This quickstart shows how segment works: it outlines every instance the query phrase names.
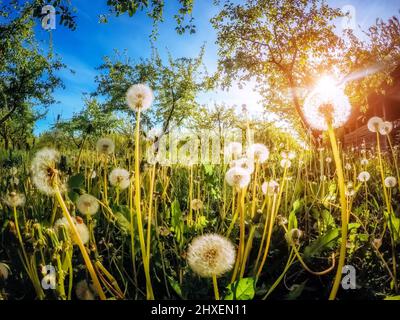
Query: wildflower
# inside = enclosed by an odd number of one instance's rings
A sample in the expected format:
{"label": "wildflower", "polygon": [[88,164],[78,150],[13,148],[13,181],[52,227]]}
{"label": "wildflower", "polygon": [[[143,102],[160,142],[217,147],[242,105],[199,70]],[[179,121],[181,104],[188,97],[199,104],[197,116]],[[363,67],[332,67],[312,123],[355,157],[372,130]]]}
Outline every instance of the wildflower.
{"label": "wildflower", "polygon": [[363,158],[361,161],[361,165],[363,166],[367,166],[369,162],[366,158]]}
{"label": "wildflower", "polygon": [[248,171],[250,175],[254,170],[254,165],[253,161],[247,158],[240,158],[242,159],[232,160],[230,164],[231,169],[233,167],[237,167],[242,168]]}
{"label": "wildflower", "polygon": [[291,245],[299,245],[300,238],[302,237],[303,233],[300,229],[294,228],[293,228],[285,234],[286,241]]}
{"label": "wildflower", "polygon": [[370,175],[369,172],[365,171],[361,172],[360,173],[358,176],[358,180],[361,182],[366,182],[370,179]]}
{"label": "wildflower", "polygon": [[144,111],[150,107],[153,101],[154,97],[152,90],[146,85],[144,84],[135,84],[137,85],[132,85],[128,90],[126,96],[127,103],[130,109],[134,110],[135,111]]}
{"label": "wildflower", "polygon": [[24,195],[15,192],[11,192],[5,196],[4,201],[6,205],[12,208],[16,207],[20,207],[24,205],[26,200]]}
{"label": "wildflower", "polygon": [[391,132],[393,128],[393,124],[392,123],[388,121],[385,121],[379,124],[379,133],[382,135],[387,135]]}
{"label": "wildflower", "polygon": [[332,158],[330,157],[328,157],[324,160],[328,163],[331,163],[332,162]]}
{"label": "wildflower", "polygon": [[309,125],[315,129],[318,130],[324,131],[328,129],[328,123],[329,121],[333,128],[341,127],[349,119],[351,112],[351,106],[347,97],[344,93],[342,89],[335,85],[331,79],[327,78],[323,78],[311,94],[306,97],[303,108],[304,115]]}
{"label": "wildflower", "polygon": [[78,198],[77,203],[77,207],[80,212],[85,215],[92,215],[96,214],[99,209],[99,204],[97,200],[94,196],[87,194],[83,194]]}
{"label": "wildflower", "polygon": [[370,118],[367,124],[368,130],[372,132],[376,132],[380,129],[379,128],[383,122],[383,120],[379,117],[375,116]]}
{"label": "wildflower", "polygon": [[395,177],[391,176],[384,178],[384,185],[388,188],[393,188],[397,183],[397,181]]}
{"label": "wildflower", "polygon": [[241,156],[242,152],[242,144],[238,142],[231,142],[226,146],[225,147],[224,152],[226,157],[229,159],[232,158],[237,158]]}
{"label": "wildflower", "polygon": [[230,240],[218,234],[207,234],[198,237],[193,240],[189,246],[187,254],[187,261],[192,270],[200,276],[205,277],[220,276],[233,268],[235,261],[236,252],[234,247]]}
{"label": "wildflower", "polygon": [[283,168],[290,168],[291,166],[291,161],[288,159],[282,159],[280,162],[280,166]]}
{"label": "wildflower", "polygon": [[77,283],[75,290],[76,295],[79,300],[95,300],[95,290],[93,286],[91,285],[89,286],[86,280],[82,280]]}
{"label": "wildflower", "polygon": [[352,184],[351,187],[347,186],[346,185],[345,194],[347,197],[351,197],[354,196],[355,192],[356,191],[352,188]]}
{"label": "wildflower", "polygon": [[5,264],[0,262],[0,279],[2,279],[7,280],[9,275],[9,269],[8,265]]}
{"label": "wildflower", "polygon": [[112,154],[114,152],[115,148],[114,142],[111,139],[107,138],[102,138],[98,140],[96,145],[97,151],[98,153],[106,155]]}
{"label": "wildflower", "polygon": [[117,168],[112,170],[109,176],[109,180],[111,184],[112,185],[122,190],[126,189],[129,186],[130,182],[129,172],[127,170],[119,168]]}
{"label": "wildflower", "polygon": [[251,159],[252,159],[256,162],[261,163],[265,162],[268,159],[269,155],[269,151],[267,147],[265,145],[257,143],[258,144],[253,144],[247,148],[247,156]]}
{"label": "wildflower", "polygon": [[249,171],[240,167],[235,166],[227,171],[225,177],[226,180],[229,185],[238,188],[236,189],[241,189],[246,187],[250,182],[250,175]]}
{"label": "wildflower", "polygon": [[203,202],[199,199],[193,199],[191,202],[191,208],[196,211],[201,210],[203,207]]}
{"label": "wildflower", "polygon": [[36,187],[42,192],[48,195],[53,195],[56,191],[57,186],[61,191],[65,191],[65,186],[60,177],[60,173],[57,167],[60,157],[58,152],[53,149],[45,148],[37,152],[32,162],[31,170],[32,172],[32,180]]}
{"label": "wildflower", "polygon": [[266,194],[269,195],[277,194],[279,190],[279,184],[274,180],[272,180],[268,182],[264,182],[261,187],[263,194],[266,195]]}
{"label": "wildflower", "polygon": [[[89,231],[87,227],[84,223],[81,217],[72,217],[73,222],[76,228],[80,238],[81,239],[83,244],[84,244],[88,243],[89,239]],[[72,230],[70,230],[70,227],[67,218],[64,217],[59,219],[55,222],[54,227],[56,230],[60,230],[63,227],[68,231],[69,235],[69,237],[73,239],[74,243],[75,243],[73,236]]]}

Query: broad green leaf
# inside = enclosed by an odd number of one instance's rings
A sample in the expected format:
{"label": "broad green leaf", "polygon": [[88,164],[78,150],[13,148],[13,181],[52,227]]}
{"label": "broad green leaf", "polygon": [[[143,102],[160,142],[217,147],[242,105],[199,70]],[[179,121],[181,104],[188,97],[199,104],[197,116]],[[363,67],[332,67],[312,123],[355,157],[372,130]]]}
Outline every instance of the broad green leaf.
{"label": "broad green leaf", "polygon": [[129,233],[130,231],[130,224],[129,222],[122,213],[118,212],[114,214],[117,221],[118,226],[119,226],[124,233]]}
{"label": "broad green leaf", "polygon": [[228,289],[228,293],[225,297],[224,300],[250,300],[254,298],[255,292],[255,286],[254,279],[252,278],[243,278],[231,284],[227,287]]}
{"label": "broad green leaf", "polygon": [[85,182],[85,178],[83,174],[79,173],[79,174],[74,175],[69,178],[68,183],[69,187],[72,189],[79,189],[83,187]]}
{"label": "broad green leaf", "polygon": [[169,276],[167,276],[169,282],[171,286],[175,292],[180,298],[184,299],[181,288],[178,282],[173,277]]}
{"label": "broad green leaf", "polygon": [[319,254],[325,250],[330,249],[335,245],[337,240],[338,240],[340,233],[340,229],[338,228],[334,228],[336,229],[330,229],[328,232],[314,240],[310,245],[305,248],[304,253],[305,258],[309,258]]}

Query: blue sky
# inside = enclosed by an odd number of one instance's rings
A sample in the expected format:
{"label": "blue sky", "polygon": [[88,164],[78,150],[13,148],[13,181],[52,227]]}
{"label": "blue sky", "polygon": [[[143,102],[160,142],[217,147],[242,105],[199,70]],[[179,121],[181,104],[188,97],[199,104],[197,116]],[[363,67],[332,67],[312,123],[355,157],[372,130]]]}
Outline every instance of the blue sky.
{"label": "blue sky", "polygon": [[[98,21],[99,15],[109,12],[104,0],[78,0],[72,1],[77,10],[77,29],[72,31],[59,25],[52,32],[54,50],[68,67],[74,70],[74,75],[66,69],[58,73],[67,88],[55,91],[55,98],[59,103],[51,106],[45,119],[38,121],[34,132],[39,133],[51,127],[58,114],[65,120],[83,108],[82,98],[83,92],[91,92],[95,90],[94,79],[97,73],[96,69],[101,63],[104,56],[113,54],[115,49],[122,51],[126,49],[129,56],[134,60],[149,57],[151,51],[150,47],[149,36],[152,30],[152,22],[143,12],[131,17],[124,15],[117,17],[110,17],[108,23],[102,25]],[[167,0],[165,11],[165,22],[159,25],[160,30],[156,45],[161,55],[165,56],[168,49],[174,57],[193,57],[197,55],[201,46],[205,43],[206,49],[204,61],[207,68],[211,72],[215,70],[217,60],[216,33],[208,20],[218,12],[218,8],[212,5],[213,0],[195,0],[194,15],[197,32],[193,35],[178,35],[175,31],[175,22],[172,18],[177,8],[177,1]],[[377,17],[387,18],[399,12],[400,2],[396,0],[358,0],[336,1],[330,0],[330,4],[340,8],[346,5],[352,5],[355,9],[356,22],[364,28],[372,24]],[[228,104],[235,104],[239,106],[244,103],[248,104],[254,111],[261,111],[261,106],[256,102],[260,99],[250,86],[241,91],[237,87],[228,92],[216,92],[200,95],[198,100],[202,103],[224,102]],[[38,25],[36,29],[36,35],[42,42],[43,48],[47,50],[49,43],[49,34]]]}

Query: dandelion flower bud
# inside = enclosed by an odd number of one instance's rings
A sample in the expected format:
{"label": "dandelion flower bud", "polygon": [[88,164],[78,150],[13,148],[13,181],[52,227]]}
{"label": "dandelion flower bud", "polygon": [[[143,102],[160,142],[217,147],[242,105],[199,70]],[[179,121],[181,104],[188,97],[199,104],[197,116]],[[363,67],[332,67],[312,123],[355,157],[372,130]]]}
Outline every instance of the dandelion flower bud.
{"label": "dandelion flower bud", "polygon": [[377,132],[382,124],[383,122],[383,120],[379,117],[375,116],[370,118],[367,124],[369,131],[373,132]]}
{"label": "dandelion flower bud", "polygon": [[60,158],[59,154],[55,149],[44,148],[36,153],[35,157],[32,161],[31,172],[32,170],[32,180],[35,186],[42,192],[48,195],[53,195],[56,191],[55,187],[57,186],[61,191],[65,191],[65,186],[60,177],[60,173],[57,168],[57,164]]}
{"label": "dandelion flower bud", "polygon": [[388,188],[394,188],[392,187],[396,186],[397,182],[396,178],[392,176],[388,176],[390,177],[386,177],[384,181],[384,185]]}
{"label": "dandelion flower bud", "polygon": [[245,158],[239,158],[241,159],[233,160],[231,161],[230,166],[231,167],[237,167],[242,168],[248,171],[250,175],[254,170],[254,163],[251,159]]}
{"label": "dandelion flower bud", "polygon": [[277,194],[279,190],[279,184],[274,180],[272,180],[268,182],[264,182],[261,187],[261,189],[264,195],[270,195]]}
{"label": "dandelion flower bud", "polygon": [[199,199],[193,199],[191,202],[191,208],[196,211],[201,210],[203,207],[203,202]]}
{"label": "dandelion flower bud", "polygon": [[[76,217],[72,217],[73,222],[76,228],[80,238],[83,243],[84,244],[85,244],[89,242],[89,230],[80,217],[74,218]],[[63,227],[68,231],[69,235],[69,236],[74,242],[76,245],[75,241],[74,236],[71,229],[70,228],[68,221],[65,217],[62,218],[57,220],[54,225],[54,228],[59,231]]]}
{"label": "dandelion flower bud", "polygon": [[8,265],[5,264],[0,262],[0,279],[7,280],[9,275],[9,269]]}
{"label": "dandelion flower bud", "polygon": [[4,201],[6,205],[12,208],[16,207],[20,207],[24,206],[26,200],[24,195],[15,192],[11,192],[5,196]]}
{"label": "dandelion flower bud", "polygon": [[242,189],[246,187],[250,182],[250,175],[249,171],[240,167],[233,167],[227,171],[225,177],[226,181],[229,185],[238,189]]}
{"label": "dandelion flower bud", "polygon": [[361,182],[367,182],[370,178],[370,174],[368,173],[370,172],[365,171],[361,172],[358,176],[358,180]]}
{"label": "dandelion flower bud", "polygon": [[112,154],[114,152],[115,148],[114,142],[111,139],[107,138],[101,138],[97,141],[96,148],[98,153],[106,155]]}
{"label": "dandelion flower bud", "polygon": [[80,212],[84,215],[92,215],[96,214],[99,209],[99,204],[97,200],[94,196],[87,194],[83,194],[78,198],[77,203],[77,207]]}
{"label": "dandelion flower bud", "polygon": [[217,234],[208,234],[197,237],[193,240],[189,246],[187,257],[188,264],[195,273],[202,277],[209,277],[216,276],[218,277],[231,270],[234,266],[236,253],[233,245],[229,239]]}
{"label": "dandelion flower bud", "polygon": [[298,245],[301,237],[302,237],[303,233],[300,229],[295,228],[293,229],[292,229],[285,234],[286,241],[290,244],[293,245]]}
{"label": "dandelion flower bud", "polygon": [[92,285],[89,286],[86,280],[82,280],[77,283],[75,290],[76,295],[79,300],[95,300],[95,290]]}
{"label": "dandelion flower bud", "polygon": [[129,172],[127,170],[119,168],[115,168],[117,169],[113,169],[109,176],[109,180],[111,184],[112,185],[122,190],[126,189],[129,186],[130,182]]}
{"label": "dandelion flower bud", "polygon": [[269,151],[267,147],[265,145],[261,144],[253,144],[247,148],[247,155],[249,158],[254,160],[254,162],[262,163],[266,161],[268,159],[269,155]]}
{"label": "dandelion flower bud", "polygon": [[391,132],[393,128],[393,124],[392,123],[388,121],[385,121],[379,124],[379,133],[382,135],[387,135]]}
{"label": "dandelion flower bud", "polygon": [[227,159],[233,158],[237,158],[241,156],[242,152],[242,144],[238,142],[231,142],[226,146],[225,147],[224,152]]}
{"label": "dandelion flower bud", "polygon": [[129,108],[135,111],[144,111],[150,107],[153,101],[154,97],[152,90],[146,85],[144,84],[135,84],[137,85],[133,85],[128,89],[126,97],[127,103],[129,107]]}

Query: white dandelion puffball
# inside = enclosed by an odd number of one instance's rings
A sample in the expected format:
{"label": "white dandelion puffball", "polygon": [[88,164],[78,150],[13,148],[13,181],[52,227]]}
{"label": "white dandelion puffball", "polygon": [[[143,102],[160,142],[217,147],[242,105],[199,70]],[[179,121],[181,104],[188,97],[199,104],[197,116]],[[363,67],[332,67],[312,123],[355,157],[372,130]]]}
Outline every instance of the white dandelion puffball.
{"label": "white dandelion puffball", "polygon": [[330,157],[328,157],[324,160],[328,163],[331,163],[332,162],[332,158]]}
{"label": "white dandelion puffball", "polygon": [[292,160],[296,157],[296,153],[294,151],[290,151],[288,154],[288,159]]}
{"label": "white dandelion puffball", "polygon": [[11,208],[16,207],[20,207],[24,206],[26,200],[25,195],[14,192],[11,192],[5,196],[4,200],[5,204]]}
{"label": "white dandelion puffball", "polygon": [[239,158],[241,159],[233,160],[230,163],[230,167],[238,167],[246,170],[250,173],[249,174],[253,173],[254,169],[254,163],[251,159],[245,158]]}
{"label": "white dandelion puffball", "polygon": [[230,240],[218,234],[207,234],[195,238],[188,247],[187,260],[190,267],[195,273],[202,277],[210,277],[214,276],[218,277],[229,271],[233,268],[235,262],[236,252],[234,247]]}
{"label": "white dandelion puffball", "polygon": [[[89,242],[89,230],[87,226],[83,222],[82,218],[78,217],[72,217],[73,222],[76,228],[80,238],[84,245],[85,244]],[[76,242],[73,234],[71,229],[70,228],[68,221],[65,217],[64,217],[57,220],[54,225],[54,227],[58,232],[63,226],[68,231],[70,239],[76,244]]]}
{"label": "white dandelion puffball", "polygon": [[238,189],[242,189],[246,187],[250,182],[250,172],[247,170],[240,167],[233,167],[227,171],[225,177],[226,181],[229,185]]}
{"label": "white dandelion puffball", "polygon": [[225,146],[224,150],[224,154],[227,159],[233,158],[237,158],[241,156],[242,154],[242,144],[238,142],[230,142],[229,144]]}
{"label": "white dandelion puffball", "polygon": [[291,166],[291,161],[288,159],[282,159],[280,162],[280,166],[283,168],[290,168]]}
{"label": "white dandelion puffball", "polygon": [[378,132],[380,127],[381,126],[383,122],[382,118],[375,116],[373,117],[371,117],[368,121],[367,126],[369,130],[369,131],[374,132]]}
{"label": "white dandelion puffball", "polygon": [[149,141],[154,141],[161,137],[163,133],[163,130],[160,128],[156,127],[149,130],[146,135],[146,139]]}
{"label": "white dandelion puffball", "polygon": [[367,159],[363,158],[360,162],[362,166],[367,166],[369,161]]}
{"label": "white dandelion puffball", "polygon": [[115,147],[114,143],[111,139],[107,138],[101,138],[97,141],[96,148],[98,153],[108,155],[113,153],[115,149]]}
{"label": "white dandelion puffball", "polygon": [[145,84],[135,84],[130,87],[127,92],[126,97],[127,103],[130,109],[134,110],[135,111],[144,111],[148,109],[152,104],[154,98],[153,91]]}
{"label": "white dandelion puffball", "polygon": [[268,159],[269,155],[269,151],[267,147],[265,145],[257,143],[258,144],[253,144],[248,147],[246,152],[248,157],[249,158],[254,160],[254,162],[262,163],[266,161]]}
{"label": "white dandelion puffball", "polygon": [[87,194],[83,194],[78,198],[77,203],[77,207],[80,212],[84,215],[93,215],[97,213],[99,209],[99,204],[98,200],[94,196]]}
{"label": "white dandelion puffball", "polygon": [[346,163],[345,165],[345,169],[347,170],[351,170],[352,168],[351,164],[350,163]]}
{"label": "white dandelion puffball", "polygon": [[382,135],[387,135],[392,131],[393,127],[393,126],[392,122],[387,121],[383,121],[385,122],[380,123],[379,128],[379,133]]}
{"label": "white dandelion puffball", "polygon": [[32,176],[32,180],[35,186],[42,192],[48,195],[52,195],[56,192],[55,187],[57,185],[60,191],[65,191],[65,186],[61,181],[59,176],[59,172],[57,169],[57,164],[60,158],[59,154],[55,149],[44,148],[36,153],[35,157],[33,158],[31,168]]}
{"label": "white dandelion puffball", "polygon": [[367,182],[370,178],[370,173],[366,171],[362,171],[364,172],[360,172],[360,174],[358,176],[358,180],[361,182]]}
{"label": "white dandelion puffball", "polygon": [[308,124],[314,129],[324,131],[328,129],[328,120],[334,129],[343,126],[349,118],[351,113],[351,106],[349,101],[342,88],[338,87],[333,80],[328,77],[323,77],[316,87],[306,98],[303,107],[303,113]]}
{"label": "white dandelion puffball", "polygon": [[396,186],[397,182],[396,178],[392,176],[391,176],[384,178],[384,185],[388,188],[392,188]]}
{"label": "white dandelion puffball", "polygon": [[264,195],[270,195],[277,194],[279,190],[279,184],[274,180],[272,180],[268,182],[264,182],[261,187],[261,189]]}
{"label": "white dandelion puffball", "polygon": [[191,208],[196,211],[201,210],[203,207],[203,202],[199,199],[193,199],[191,202]]}
{"label": "white dandelion puffball", "polygon": [[286,241],[291,245],[298,245],[300,242],[301,237],[303,236],[303,232],[299,229],[295,228],[293,229],[292,229],[285,234]]}
{"label": "white dandelion puffball", "polygon": [[95,292],[96,292],[93,286],[91,285],[89,286],[86,280],[82,280],[77,283],[75,290],[76,295],[79,300],[95,300]]}
{"label": "white dandelion puffball", "polygon": [[122,190],[126,189],[129,186],[130,182],[129,172],[126,170],[121,168],[117,168],[112,170],[109,176],[109,180],[111,184],[112,185]]}
{"label": "white dandelion puffball", "polygon": [[8,265],[5,264],[0,262],[0,279],[2,279],[7,280],[9,275],[9,269]]}

